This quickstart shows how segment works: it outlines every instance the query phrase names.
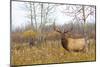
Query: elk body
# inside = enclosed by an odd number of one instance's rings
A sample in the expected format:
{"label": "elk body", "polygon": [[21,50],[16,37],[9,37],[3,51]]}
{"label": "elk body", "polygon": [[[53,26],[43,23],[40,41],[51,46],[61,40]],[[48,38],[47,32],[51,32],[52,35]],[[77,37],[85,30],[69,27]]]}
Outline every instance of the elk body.
{"label": "elk body", "polygon": [[62,31],[58,30],[60,29],[54,28],[54,30],[60,33],[61,37],[61,41],[62,47],[68,51],[86,51],[87,47],[88,49],[85,38],[71,38],[73,37],[69,38],[65,35],[68,34],[69,31],[60,32]]}
{"label": "elk body", "polygon": [[[74,39],[72,38],[64,38],[66,39],[61,39],[61,43],[64,49],[66,49],[68,51],[80,51],[85,50],[85,39],[83,38]],[[66,37],[66,36],[65,35],[65,37]]]}

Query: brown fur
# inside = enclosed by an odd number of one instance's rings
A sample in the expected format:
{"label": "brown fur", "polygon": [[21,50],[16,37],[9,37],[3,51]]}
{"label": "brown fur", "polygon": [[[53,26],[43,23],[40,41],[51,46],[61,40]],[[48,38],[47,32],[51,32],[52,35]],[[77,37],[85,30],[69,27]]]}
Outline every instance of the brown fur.
{"label": "brown fur", "polygon": [[54,30],[60,33],[61,37],[61,43],[64,49],[66,49],[68,51],[85,51],[83,50],[87,48],[86,44],[87,45],[85,41],[85,38],[81,38],[83,37],[79,38],[71,38],[73,37],[70,38],[66,36],[66,32],[68,34],[69,31],[64,32],[66,31],[62,32],[59,30],[55,28]]}
{"label": "brown fur", "polygon": [[86,39],[82,38],[75,39],[71,38],[66,39],[68,40],[67,46],[68,45],[67,49],[71,51],[80,51],[84,49],[85,45],[85,40]]}

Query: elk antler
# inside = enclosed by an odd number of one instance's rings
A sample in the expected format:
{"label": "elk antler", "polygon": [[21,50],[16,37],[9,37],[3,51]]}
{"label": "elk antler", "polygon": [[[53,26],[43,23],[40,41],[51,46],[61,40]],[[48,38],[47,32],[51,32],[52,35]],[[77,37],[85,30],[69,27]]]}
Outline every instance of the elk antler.
{"label": "elk antler", "polygon": [[73,30],[73,25],[70,30],[64,31],[64,33],[67,33]]}
{"label": "elk antler", "polygon": [[56,29],[55,22],[55,18],[53,24],[54,31],[61,33],[62,33],[57,27]]}
{"label": "elk antler", "polygon": [[54,30],[57,32],[62,33],[58,28],[54,27]]}

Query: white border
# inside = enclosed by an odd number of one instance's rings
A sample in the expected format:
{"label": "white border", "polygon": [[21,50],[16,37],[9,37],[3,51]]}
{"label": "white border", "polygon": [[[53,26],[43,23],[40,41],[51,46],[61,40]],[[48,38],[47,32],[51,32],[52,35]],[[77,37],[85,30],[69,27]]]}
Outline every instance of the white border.
{"label": "white border", "polygon": [[[8,0],[0,0],[0,67],[11,67],[9,66],[10,62],[10,1]],[[99,42],[100,38],[100,29],[99,31],[100,27],[99,29],[100,25],[100,8],[99,10],[100,6],[100,0],[29,0],[31,1],[35,1],[50,2],[54,2],[63,3],[78,4],[83,4],[92,5],[96,5],[96,11],[97,9],[96,15],[97,13],[96,19],[97,19],[96,23],[97,27],[96,25],[97,31],[97,45],[96,43],[97,52],[96,59],[97,57],[96,62],[90,62],[76,63],[59,64],[45,65],[39,65],[36,67],[67,67],[65,66],[70,67],[77,67],[75,66],[80,67],[80,66],[83,67],[88,67],[86,66],[95,67],[99,67],[100,59],[100,40]]]}

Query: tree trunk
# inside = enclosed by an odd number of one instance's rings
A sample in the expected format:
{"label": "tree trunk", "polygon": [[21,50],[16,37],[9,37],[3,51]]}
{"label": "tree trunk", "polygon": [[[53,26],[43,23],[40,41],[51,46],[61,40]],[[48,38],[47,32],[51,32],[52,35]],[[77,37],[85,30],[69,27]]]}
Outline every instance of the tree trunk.
{"label": "tree trunk", "polygon": [[35,24],[36,28],[35,26],[37,32],[37,22],[36,15],[35,4],[33,2],[34,14],[34,18]]}
{"label": "tree trunk", "polygon": [[32,9],[32,2],[30,2],[30,9],[31,21],[31,27],[33,30],[33,15],[32,12],[33,14]]}
{"label": "tree trunk", "polygon": [[84,29],[83,27],[84,36],[86,44],[85,48],[86,46],[86,52],[88,52],[88,45],[87,41],[88,39],[86,31],[86,21],[85,12],[85,8],[86,7],[82,6],[83,16],[83,22],[84,20],[83,25]]}

